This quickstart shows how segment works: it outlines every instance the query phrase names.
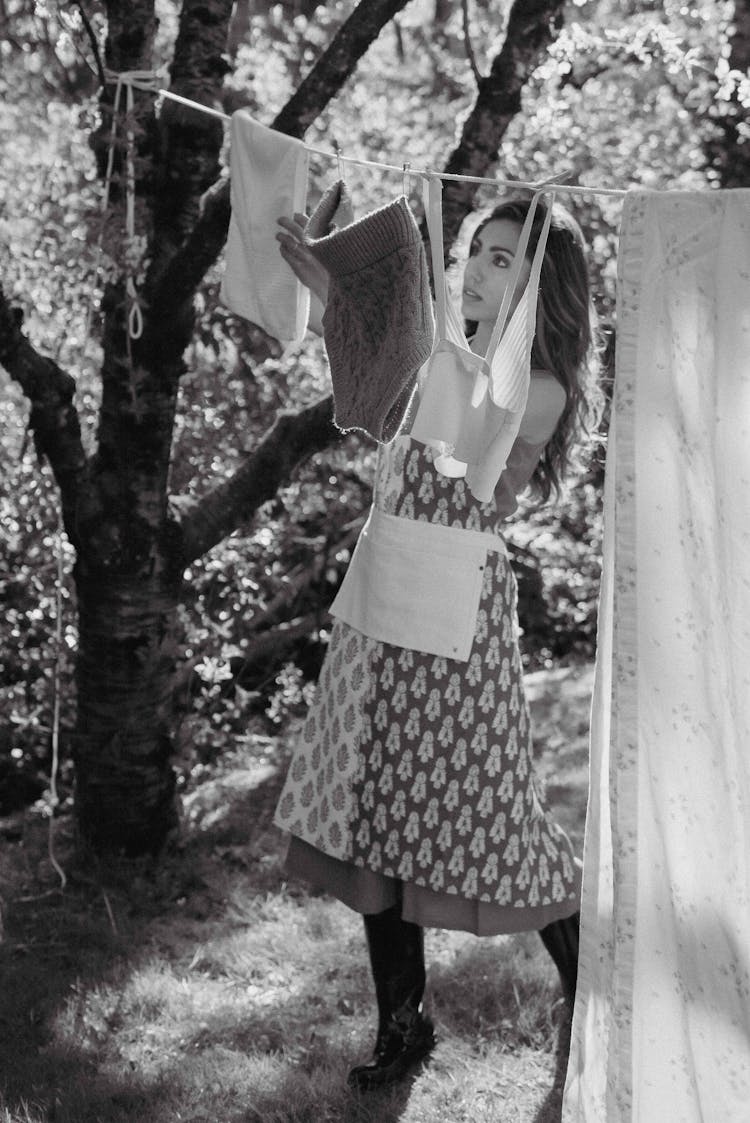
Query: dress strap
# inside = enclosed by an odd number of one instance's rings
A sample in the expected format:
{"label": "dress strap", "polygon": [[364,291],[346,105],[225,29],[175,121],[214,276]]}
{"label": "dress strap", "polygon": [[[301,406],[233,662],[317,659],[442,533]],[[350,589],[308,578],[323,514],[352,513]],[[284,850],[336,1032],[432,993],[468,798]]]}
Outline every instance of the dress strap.
{"label": "dress strap", "polygon": [[[551,198],[535,251],[528,281],[508,322],[503,324],[515,287],[515,279],[510,277],[500,313],[487,349],[486,361],[490,374],[488,389],[492,401],[503,408],[518,411],[524,408],[528,393],[532,345],[536,331],[536,318],[539,281],[551,222],[553,200]],[[533,197],[522,231],[513,265],[520,268],[526,256],[535,211],[542,191]]]}
{"label": "dress strap", "polygon": [[[541,197],[548,188],[543,188],[533,194],[522,228],[506,288],[485,356],[490,365],[504,332],[510,307],[518,282],[520,272],[527,255],[527,251],[536,210]],[[535,251],[529,278],[523,298],[535,306],[539,281],[551,219],[554,196],[553,191]]]}
{"label": "dress strap", "polygon": [[436,328],[435,343],[446,338],[466,349],[468,348],[462,321],[449,298],[444,261],[444,251],[442,197],[443,189],[442,181],[437,175],[423,176],[423,196],[429,237],[435,295]]}
{"label": "dress strap", "polygon": [[427,224],[429,235],[436,308],[436,339],[445,338],[447,322],[446,317],[446,284],[444,264],[444,250],[442,212],[442,181],[436,177],[424,177],[423,182],[423,195]]}
{"label": "dress strap", "polygon": [[[423,194],[430,245],[436,308],[436,341],[447,338],[467,349],[469,348],[462,321],[449,297],[445,272],[442,203],[443,184],[439,176],[425,176],[423,180]],[[552,195],[543,226],[535,251],[528,282],[521,299],[534,307],[530,309],[530,322],[534,323],[537,292],[550,224],[554,191],[546,184],[533,194],[522,228],[505,292],[493,329],[485,357],[489,367],[497,350],[508,322],[510,308],[527,251],[538,203],[546,191]]]}

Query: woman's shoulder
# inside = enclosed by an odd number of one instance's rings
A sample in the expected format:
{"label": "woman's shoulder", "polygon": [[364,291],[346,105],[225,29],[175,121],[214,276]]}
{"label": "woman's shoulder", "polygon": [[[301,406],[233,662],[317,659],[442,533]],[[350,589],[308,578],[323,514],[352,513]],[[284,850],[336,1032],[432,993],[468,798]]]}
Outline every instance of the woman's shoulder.
{"label": "woman's shoulder", "polygon": [[544,369],[532,369],[527,404],[519,432],[520,437],[530,443],[537,444],[546,443],[553,434],[565,407],[567,399],[565,389],[554,374]]}
{"label": "woman's shoulder", "polygon": [[545,368],[540,368],[532,367],[530,374],[532,380],[548,388],[552,388],[556,387],[564,396],[565,393],[564,388],[557,375]]}

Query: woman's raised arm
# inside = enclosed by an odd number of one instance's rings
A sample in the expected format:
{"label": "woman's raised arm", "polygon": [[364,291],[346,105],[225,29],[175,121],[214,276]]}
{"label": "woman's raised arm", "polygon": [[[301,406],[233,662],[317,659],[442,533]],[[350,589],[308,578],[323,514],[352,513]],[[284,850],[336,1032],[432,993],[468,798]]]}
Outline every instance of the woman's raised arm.
{"label": "woman's raised arm", "polygon": [[308,327],[318,335],[322,335],[322,317],[328,294],[328,272],[309,251],[304,241],[307,219],[305,215],[297,213],[292,218],[280,217],[278,222],[282,229],[276,233],[281,255],[301,282],[310,289],[311,303]]}

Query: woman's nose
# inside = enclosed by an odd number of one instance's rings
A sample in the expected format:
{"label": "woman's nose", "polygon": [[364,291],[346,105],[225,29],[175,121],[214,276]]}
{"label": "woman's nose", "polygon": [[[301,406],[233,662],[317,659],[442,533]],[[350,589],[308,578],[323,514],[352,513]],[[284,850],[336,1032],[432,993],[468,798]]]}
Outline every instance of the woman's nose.
{"label": "woman's nose", "polygon": [[465,279],[472,281],[481,279],[482,275],[482,268],[480,263],[477,258],[471,258],[467,265],[464,272]]}

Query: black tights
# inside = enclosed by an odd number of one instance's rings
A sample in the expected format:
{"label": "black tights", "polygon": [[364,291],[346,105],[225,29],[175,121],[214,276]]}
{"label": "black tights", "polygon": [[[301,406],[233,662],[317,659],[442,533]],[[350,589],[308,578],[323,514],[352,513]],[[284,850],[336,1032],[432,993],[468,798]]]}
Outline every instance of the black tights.
{"label": "black tights", "polygon": [[401,901],[380,913],[364,915],[364,921],[377,1001],[380,1027],[385,1028],[393,1014],[406,1005],[416,1009],[420,1004],[425,990],[426,978],[423,929],[418,925],[401,918]]}
{"label": "black tights", "polygon": [[[426,979],[424,955],[424,934],[421,926],[401,918],[401,900],[381,913],[364,915],[364,922],[376,994],[380,1026],[385,1026],[393,1013],[405,1004],[418,1008],[424,994]],[[540,930],[539,934],[544,945],[557,967],[565,995],[572,1003],[576,991],[579,942],[580,913],[552,922]]]}
{"label": "black tights", "polygon": [[557,966],[564,992],[570,1002],[574,1001],[576,991],[579,948],[580,913],[577,912],[571,916],[552,922],[539,931],[542,942]]}

